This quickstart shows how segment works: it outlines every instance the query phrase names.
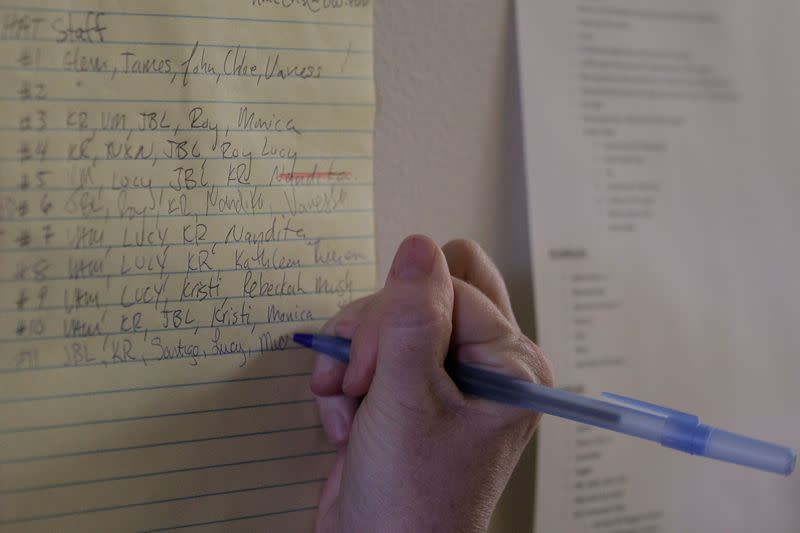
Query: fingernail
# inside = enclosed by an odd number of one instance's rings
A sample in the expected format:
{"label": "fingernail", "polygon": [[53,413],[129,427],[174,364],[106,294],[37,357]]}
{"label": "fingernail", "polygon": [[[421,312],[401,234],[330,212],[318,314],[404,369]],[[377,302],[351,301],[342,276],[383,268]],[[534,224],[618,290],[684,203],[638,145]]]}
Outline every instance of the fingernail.
{"label": "fingernail", "polygon": [[331,417],[329,419],[329,425],[328,430],[330,439],[336,444],[342,443],[347,438],[347,423],[342,413],[337,410],[333,412]]}
{"label": "fingernail", "polygon": [[313,371],[314,374],[320,373],[325,374],[332,372],[340,363],[330,356],[323,354],[319,353],[316,355],[316,359]]}
{"label": "fingernail", "polygon": [[436,247],[428,239],[418,236],[412,236],[405,239],[398,249],[393,262],[391,270],[391,277],[401,280],[410,280],[422,278],[428,276],[432,270],[436,255]]}

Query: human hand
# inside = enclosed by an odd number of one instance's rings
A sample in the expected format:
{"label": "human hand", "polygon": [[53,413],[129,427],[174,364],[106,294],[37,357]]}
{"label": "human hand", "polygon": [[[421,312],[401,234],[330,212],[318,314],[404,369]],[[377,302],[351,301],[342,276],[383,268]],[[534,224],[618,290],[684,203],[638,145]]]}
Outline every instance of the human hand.
{"label": "human hand", "polygon": [[478,245],[465,241],[453,241],[440,249],[428,237],[412,236],[400,245],[383,290],[351,303],[323,327],[323,332],[353,339],[348,367],[325,355],[318,355],[311,382],[327,437],[339,447],[337,459],[322,490],[316,528],[318,532],[485,531],[498,499],[541,416],[536,413],[461,394],[442,367],[448,352],[464,362],[530,381],[553,385],[551,366],[542,351],[519,331],[501,275]]}

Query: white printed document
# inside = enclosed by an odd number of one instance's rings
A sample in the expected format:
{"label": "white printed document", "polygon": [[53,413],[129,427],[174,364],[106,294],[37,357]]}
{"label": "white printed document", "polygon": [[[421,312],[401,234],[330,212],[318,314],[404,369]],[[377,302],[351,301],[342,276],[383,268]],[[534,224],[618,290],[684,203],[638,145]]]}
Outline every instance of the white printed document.
{"label": "white printed document", "polygon": [[[516,3],[538,342],[554,361],[557,385],[592,396],[606,390],[698,414],[705,423],[797,448],[800,444],[797,408],[800,403],[800,277],[800,60],[800,5],[791,1],[759,2],[728,0],[649,2],[614,0],[553,1],[527,0]],[[535,514],[535,533],[797,532],[800,528],[800,476],[782,477],[680,453],[652,443],[545,416],[539,436]]]}

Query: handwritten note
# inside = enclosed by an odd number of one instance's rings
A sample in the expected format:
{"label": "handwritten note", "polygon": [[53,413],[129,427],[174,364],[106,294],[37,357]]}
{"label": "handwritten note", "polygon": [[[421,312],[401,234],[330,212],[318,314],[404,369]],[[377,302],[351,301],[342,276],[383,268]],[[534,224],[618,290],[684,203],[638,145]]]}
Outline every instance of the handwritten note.
{"label": "handwritten note", "polygon": [[292,346],[291,332],[316,329],[342,305],[374,289],[372,166],[374,95],[372,72],[372,8],[368,0],[271,0],[10,1],[0,0],[0,379],[0,531],[163,531],[190,527],[205,530],[304,530],[312,526],[320,486],[334,455],[323,437],[308,386],[312,354]]}

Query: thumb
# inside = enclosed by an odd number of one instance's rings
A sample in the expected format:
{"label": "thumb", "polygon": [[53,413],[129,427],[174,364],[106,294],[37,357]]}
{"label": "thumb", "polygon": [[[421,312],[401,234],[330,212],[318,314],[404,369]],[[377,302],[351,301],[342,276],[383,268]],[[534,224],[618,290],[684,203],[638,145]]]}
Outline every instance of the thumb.
{"label": "thumb", "polygon": [[381,295],[380,304],[377,314],[377,348],[378,358],[375,371],[375,382],[386,382],[401,386],[409,392],[408,388],[429,388],[431,381],[442,377],[443,363],[448,351],[452,326],[453,296],[453,286],[444,255],[436,244],[428,237],[416,235],[406,238],[398,249]]}

